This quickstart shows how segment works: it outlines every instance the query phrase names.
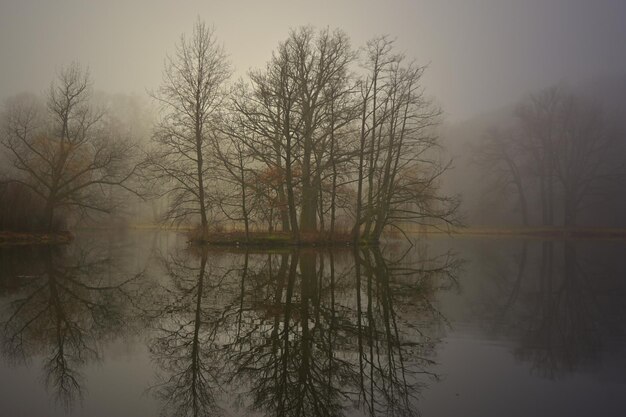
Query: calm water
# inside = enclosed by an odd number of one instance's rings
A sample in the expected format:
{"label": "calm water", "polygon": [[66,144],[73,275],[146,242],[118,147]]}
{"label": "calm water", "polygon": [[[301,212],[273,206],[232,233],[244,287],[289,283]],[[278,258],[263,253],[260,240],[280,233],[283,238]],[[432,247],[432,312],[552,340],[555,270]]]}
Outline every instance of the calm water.
{"label": "calm water", "polygon": [[626,416],[626,243],[611,241],[557,241],[449,238],[416,239],[414,247],[395,241],[378,250],[235,251],[187,250],[184,239],[172,233],[131,233],[118,237],[84,234],[67,248],[0,248],[0,416],[203,416],[207,415],[294,416],[414,416]]}

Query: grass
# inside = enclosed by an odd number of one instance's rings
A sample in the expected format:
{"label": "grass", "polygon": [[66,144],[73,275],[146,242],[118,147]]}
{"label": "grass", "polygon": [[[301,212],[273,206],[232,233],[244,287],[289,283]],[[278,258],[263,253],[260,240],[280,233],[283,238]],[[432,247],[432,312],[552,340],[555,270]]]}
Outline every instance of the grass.
{"label": "grass", "polygon": [[[317,232],[301,234],[299,240],[294,240],[289,232],[250,232],[247,239],[244,231],[235,231],[223,232],[213,231],[209,233],[207,238],[203,238],[200,230],[196,229],[187,233],[190,243],[223,246],[245,246],[268,247],[307,246],[352,246],[354,242],[351,234],[347,232],[338,232],[333,234]],[[375,245],[375,242],[367,242],[363,241],[358,245]]]}
{"label": "grass", "polygon": [[448,232],[432,229],[421,230],[422,233],[431,234],[446,234],[466,236],[521,237],[527,237],[563,239],[571,238],[590,239],[626,239],[626,229],[614,228],[598,228],[578,227],[574,228],[558,227],[502,227],[496,228],[471,226],[469,227],[452,229]]}

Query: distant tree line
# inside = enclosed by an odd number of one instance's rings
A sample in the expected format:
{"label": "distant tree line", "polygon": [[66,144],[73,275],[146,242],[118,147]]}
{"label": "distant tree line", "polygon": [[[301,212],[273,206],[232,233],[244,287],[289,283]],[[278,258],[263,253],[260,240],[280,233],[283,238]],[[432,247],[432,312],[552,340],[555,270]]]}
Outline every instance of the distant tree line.
{"label": "distant tree line", "polygon": [[[511,123],[492,127],[485,134],[481,143],[475,148],[474,157],[491,179],[491,192],[517,197],[517,204],[523,225],[558,226],[574,227],[581,224],[598,223],[592,218],[613,211],[608,206],[615,208],[614,199],[620,197],[626,173],[626,149],[619,132],[604,114],[599,104],[582,96],[578,96],[561,87],[552,87],[524,99],[517,106]],[[612,219],[604,219],[603,224],[610,224]]]}

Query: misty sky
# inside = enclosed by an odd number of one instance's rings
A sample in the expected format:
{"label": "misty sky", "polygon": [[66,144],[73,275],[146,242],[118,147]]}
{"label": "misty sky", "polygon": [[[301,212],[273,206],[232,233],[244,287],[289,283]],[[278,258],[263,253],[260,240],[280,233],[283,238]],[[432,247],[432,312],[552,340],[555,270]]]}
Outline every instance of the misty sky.
{"label": "misty sky", "polygon": [[597,77],[626,74],[626,0],[515,0],[311,1],[155,1],[65,1],[0,0],[0,99],[26,90],[39,94],[46,89],[58,68],[74,60],[90,67],[96,89],[117,93],[144,93],[159,85],[165,53],[172,50],[181,33],[190,32],[197,15],[214,26],[240,76],[250,68],[263,66],[278,43],[287,36],[289,28],[305,24],[343,28],[352,39],[354,46],[361,46],[374,35],[387,34],[397,37],[399,47],[420,63],[430,63],[424,82],[429,95],[434,96],[443,107],[450,121],[461,120],[515,101],[524,93],[558,82],[575,83]]}

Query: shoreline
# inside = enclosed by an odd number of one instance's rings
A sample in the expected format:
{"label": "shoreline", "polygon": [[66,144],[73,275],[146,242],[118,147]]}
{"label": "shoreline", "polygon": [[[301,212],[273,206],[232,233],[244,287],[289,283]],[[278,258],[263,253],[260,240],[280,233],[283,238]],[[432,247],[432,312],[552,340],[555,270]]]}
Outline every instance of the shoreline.
{"label": "shoreline", "polygon": [[406,234],[443,235],[450,236],[469,237],[473,236],[494,237],[521,237],[547,239],[626,239],[626,229],[618,228],[588,228],[584,227],[576,228],[552,227],[531,227],[527,228],[517,227],[506,228],[470,227],[463,228],[455,228],[448,231],[431,229],[419,231],[407,231]]}
{"label": "shoreline", "polygon": [[368,247],[377,246],[380,242],[376,242],[361,240],[356,244],[349,234],[337,234],[333,236],[326,234],[315,233],[302,236],[298,240],[294,240],[290,233],[278,232],[250,232],[247,238],[244,232],[237,231],[235,232],[228,232],[210,233],[206,239],[189,236],[188,242],[192,245],[203,246],[230,247],[273,248],[306,247]]}
{"label": "shoreline", "polygon": [[70,243],[75,237],[68,231],[62,231],[49,233],[45,232],[24,232],[0,231],[0,246],[16,246],[39,245],[61,245]]}
{"label": "shoreline", "polygon": [[[361,240],[356,244],[348,234],[337,234],[333,236],[318,233],[306,235],[297,240],[293,240],[291,234],[282,232],[251,232],[247,241],[244,232],[239,231],[212,233],[204,240],[196,238],[192,235],[190,228],[165,228],[158,225],[129,225],[128,230],[163,230],[176,231],[187,235],[189,244],[195,246],[208,246],[224,248],[283,249],[303,247],[334,248],[372,247],[379,246],[380,242]],[[594,228],[572,228],[552,227],[548,228],[532,227],[528,228],[516,227],[507,228],[477,227],[454,228],[443,230],[434,228],[410,229],[405,231],[408,237],[428,236],[441,237],[528,238],[533,239],[599,239],[626,240],[626,229]],[[0,231],[0,246],[53,245],[68,244],[74,240],[74,235],[68,231],[52,232],[54,233]],[[402,234],[394,231],[383,235],[388,237],[403,238]]]}

